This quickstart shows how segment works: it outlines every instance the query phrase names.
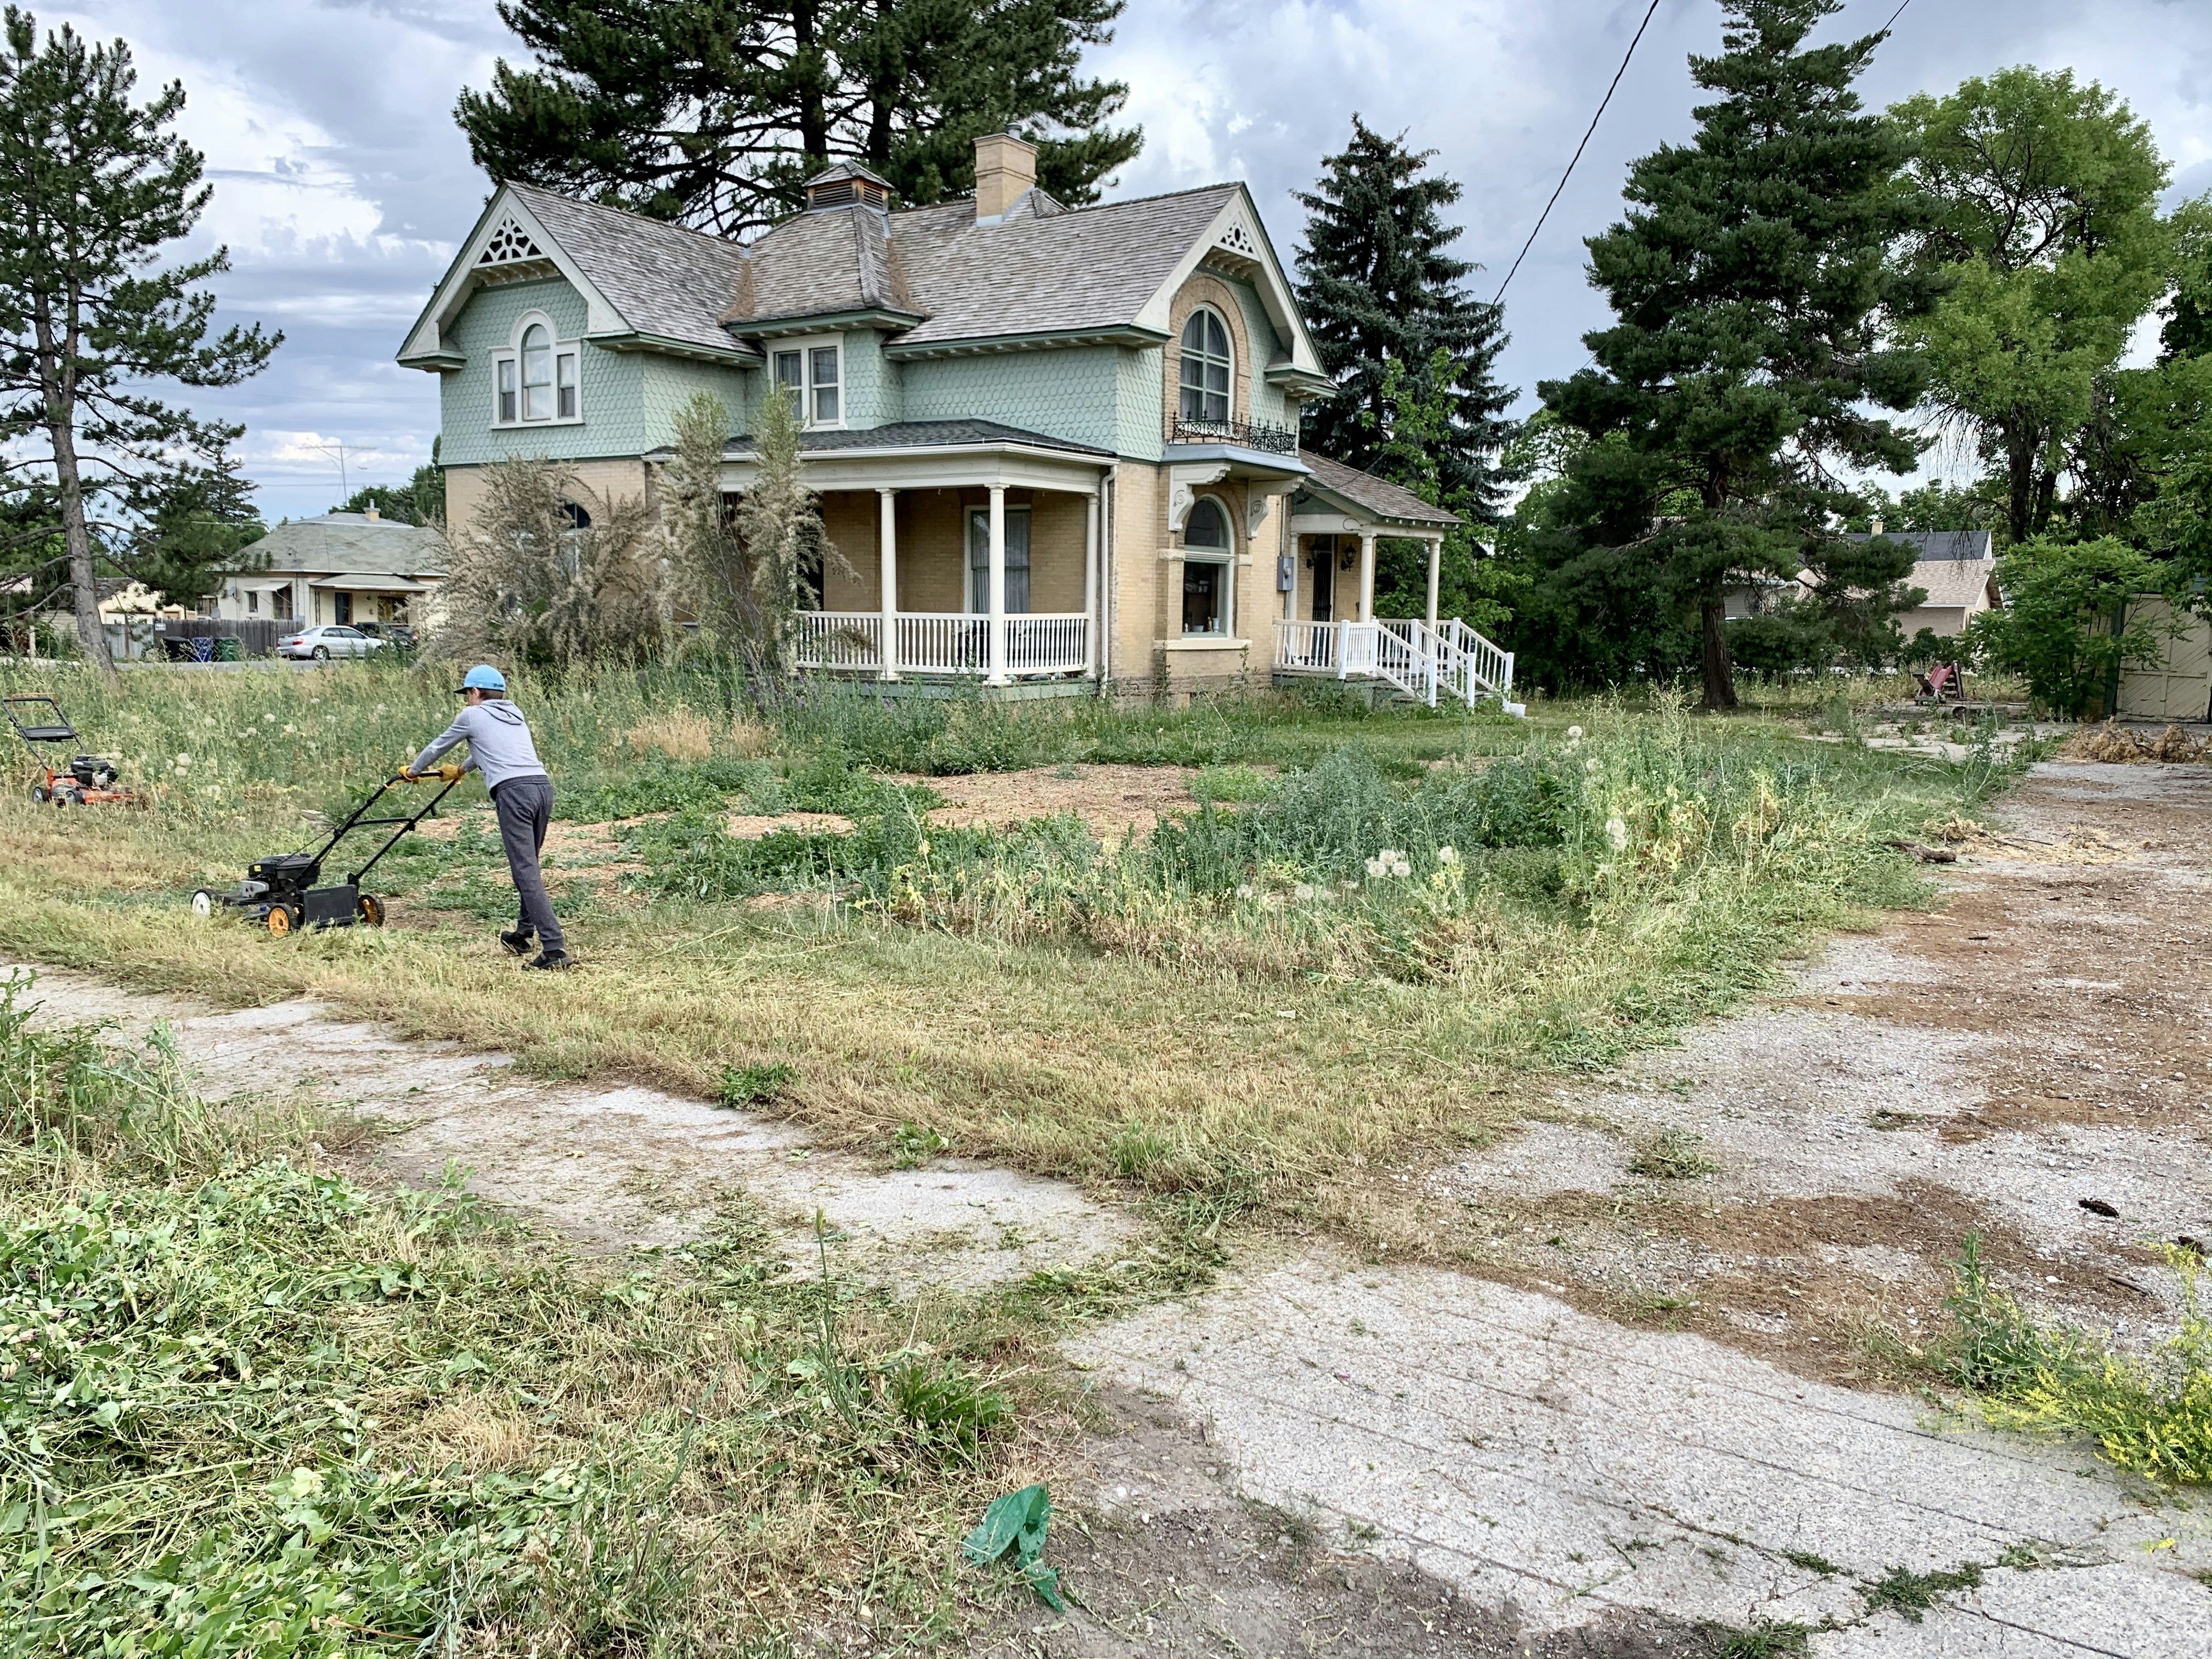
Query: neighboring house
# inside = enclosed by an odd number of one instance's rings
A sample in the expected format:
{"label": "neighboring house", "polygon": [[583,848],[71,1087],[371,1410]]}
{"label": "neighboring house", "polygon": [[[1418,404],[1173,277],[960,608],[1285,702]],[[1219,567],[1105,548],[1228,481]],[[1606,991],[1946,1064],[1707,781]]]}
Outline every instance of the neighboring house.
{"label": "neighboring house", "polygon": [[801,620],[801,664],[898,681],[972,675],[988,684],[1176,692],[1299,672],[1388,680],[1418,696],[1505,690],[1504,654],[1477,655],[1471,632],[1433,614],[1384,623],[1370,614],[1375,539],[1410,535],[1436,545],[1455,520],[1376,481],[1299,453],[1298,406],[1329,386],[1250,194],[1238,183],[1069,210],[1035,186],[1035,149],[1010,135],[978,140],[975,198],[893,212],[884,181],[855,165],[836,166],[810,182],[807,208],[744,245],[518,185],[499,187],[405,343],[398,361],[441,376],[441,448],[450,523],[465,526],[484,499],[483,466],[514,454],[559,461],[589,494],[652,498],[683,404],[705,389],[732,411],[723,489],[742,493],[754,472],[750,427],[768,386],[787,387],[804,420],[802,458],[835,549]]}
{"label": "neighboring house", "polygon": [[251,546],[258,568],[224,578],[215,615],[224,620],[266,619],[308,625],[420,623],[423,605],[446,575],[447,550],[441,532],[381,518],[374,508],[363,514],[331,513],[320,517],[281,523]]}
{"label": "neighboring house", "polygon": [[[1908,586],[1923,590],[1926,597],[1914,608],[1896,614],[1895,620],[1908,641],[1925,628],[1943,639],[1960,636],[1975,617],[2002,605],[1994,575],[1994,556],[1991,533],[1985,531],[1887,532],[1885,539],[1914,547],[1917,556],[1914,568],[1904,580]],[[1869,536],[1852,535],[1845,539],[1867,540]]]}
{"label": "neighboring house", "polygon": [[[1926,596],[1917,605],[1896,614],[1894,619],[1908,641],[1925,628],[1943,639],[1960,636],[1973,617],[2002,604],[1995,581],[1992,538],[1988,531],[1916,532],[1883,532],[1877,520],[1872,533],[1850,533],[1839,539],[1866,542],[1875,535],[1911,547],[1917,555],[1914,568],[1904,578],[1905,586],[1921,590]],[[1804,597],[1814,585],[1814,575],[1808,571],[1791,580],[1767,576],[1728,590],[1723,604],[1729,620],[1770,613],[1784,599]]]}

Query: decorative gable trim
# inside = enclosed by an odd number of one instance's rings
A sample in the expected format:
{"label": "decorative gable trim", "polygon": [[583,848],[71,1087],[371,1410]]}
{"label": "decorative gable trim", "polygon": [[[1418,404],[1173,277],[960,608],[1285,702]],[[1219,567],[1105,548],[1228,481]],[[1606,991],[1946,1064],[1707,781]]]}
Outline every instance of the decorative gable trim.
{"label": "decorative gable trim", "polygon": [[1203,234],[1194,240],[1137,315],[1136,323],[1168,334],[1174,299],[1189,276],[1202,265],[1210,265],[1252,283],[1279,337],[1289,343],[1288,374],[1268,377],[1278,384],[1292,386],[1298,373],[1322,375],[1319,360],[1288,283],[1246,187],[1240,184]]}
{"label": "decorative gable trim", "polygon": [[477,289],[495,283],[558,275],[586,301],[586,337],[636,337],[636,331],[583,272],[519,197],[502,185],[482,214],[408,336],[397,360],[403,366],[448,373],[462,367],[460,355],[445,342],[445,333]]}

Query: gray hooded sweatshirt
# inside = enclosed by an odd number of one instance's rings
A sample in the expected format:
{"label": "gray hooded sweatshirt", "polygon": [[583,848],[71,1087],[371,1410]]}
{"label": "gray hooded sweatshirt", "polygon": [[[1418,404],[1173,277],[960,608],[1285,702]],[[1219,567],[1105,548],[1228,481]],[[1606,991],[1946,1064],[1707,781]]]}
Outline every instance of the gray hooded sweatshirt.
{"label": "gray hooded sweatshirt", "polygon": [[430,769],[441,757],[465,740],[471,750],[463,770],[479,769],[489,790],[495,791],[502,783],[517,779],[546,780],[547,774],[538,756],[526,720],[512,702],[494,698],[463,708],[448,729],[425,748],[413,761],[411,769],[420,772]]}

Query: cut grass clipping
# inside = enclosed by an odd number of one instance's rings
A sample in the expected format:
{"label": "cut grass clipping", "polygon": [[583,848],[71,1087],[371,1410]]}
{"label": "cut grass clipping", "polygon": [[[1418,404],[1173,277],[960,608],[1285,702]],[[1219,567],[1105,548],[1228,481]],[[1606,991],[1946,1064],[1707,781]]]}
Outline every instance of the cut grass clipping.
{"label": "cut grass clipping", "polygon": [[574,1263],[512,1231],[458,1188],[379,1194],[314,1167],[307,1144],[347,1126],[210,1107],[185,1088],[164,1035],[129,1050],[97,1029],[33,1027],[23,980],[0,988],[0,1617],[13,1652],[278,1656],[530,1650],[539,1655],[781,1651],[787,1633],[925,1643],[950,1626],[953,1540],[972,1516],[973,1492],[1009,1485],[1010,1384],[985,1376],[1000,1353],[965,1351],[951,1310],[930,1318],[830,1277],[797,1280],[743,1225],[644,1266]]}
{"label": "cut grass clipping", "polygon": [[1976,1238],[1969,1237],[1955,1271],[1955,1289],[1944,1304],[1957,1327],[1954,1344],[1935,1358],[1941,1374],[1972,1394],[1982,1413],[1995,1425],[2033,1432],[2087,1437],[2115,1466],[2178,1485],[2212,1482],[2212,1322],[2200,1310],[2197,1291],[2203,1260],[2195,1250],[2169,1246],[2168,1260],[2180,1277],[2183,1303],[2179,1328],[2144,1358],[2115,1352],[2104,1338],[2069,1325],[2039,1322],[1987,1279]]}

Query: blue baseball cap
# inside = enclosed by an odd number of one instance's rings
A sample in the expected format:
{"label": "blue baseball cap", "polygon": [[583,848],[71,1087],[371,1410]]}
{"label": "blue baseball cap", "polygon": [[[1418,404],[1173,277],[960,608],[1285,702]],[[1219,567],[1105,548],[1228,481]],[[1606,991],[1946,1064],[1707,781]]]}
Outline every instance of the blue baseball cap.
{"label": "blue baseball cap", "polygon": [[507,687],[506,678],[499,670],[489,665],[481,664],[468,669],[458,692],[473,690],[505,692]]}

